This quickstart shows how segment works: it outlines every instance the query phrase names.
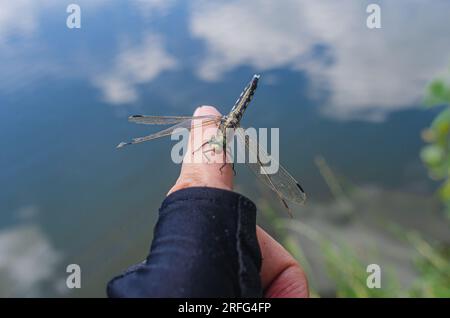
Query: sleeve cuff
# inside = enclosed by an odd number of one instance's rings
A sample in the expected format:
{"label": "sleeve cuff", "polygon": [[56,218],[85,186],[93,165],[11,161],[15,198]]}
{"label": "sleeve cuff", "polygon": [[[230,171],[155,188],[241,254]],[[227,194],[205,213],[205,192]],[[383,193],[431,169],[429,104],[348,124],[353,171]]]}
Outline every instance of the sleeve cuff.
{"label": "sleeve cuff", "polygon": [[159,211],[159,218],[155,228],[150,253],[145,262],[111,281],[108,285],[108,295],[112,297],[262,297],[262,290],[259,274],[261,266],[261,255],[256,235],[256,206],[247,198],[235,192],[220,189],[204,187],[191,187],[174,192],[164,200]]}

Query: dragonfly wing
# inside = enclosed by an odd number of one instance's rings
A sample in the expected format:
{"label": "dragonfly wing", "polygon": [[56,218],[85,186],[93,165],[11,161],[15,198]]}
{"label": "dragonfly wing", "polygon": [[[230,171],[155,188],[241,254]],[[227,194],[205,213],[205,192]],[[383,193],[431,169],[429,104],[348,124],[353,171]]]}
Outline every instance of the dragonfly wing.
{"label": "dragonfly wing", "polygon": [[221,117],[219,116],[206,116],[205,115],[206,119],[200,118],[205,116],[200,116],[196,117],[192,117],[184,120],[175,125],[168,128],[147,136],[135,138],[128,142],[121,142],[116,148],[121,148],[128,145],[136,144],[156,139],[162,137],[170,135],[177,129],[181,129],[184,128],[189,130],[193,128],[198,127],[214,124],[220,123]]}
{"label": "dragonfly wing", "polygon": [[181,123],[187,120],[200,119],[213,119],[218,116],[194,116],[196,117],[190,116],[155,116],[137,115],[133,115],[128,118],[129,121],[135,123],[139,124],[158,125],[172,125],[176,124]]}
{"label": "dragonfly wing", "polygon": [[306,199],[306,194],[298,182],[288,173],[284,167],[279,164],[279,168],[277,172],[273,174],[267,173],[268,171],[263,162],[271,162],[273,166],[275,160],[274,158],[270,158],[266,151],[256,141],[251,139],[250,136],[244,134],[242,129],[236,129],[236,133],[238,137],[239,142],[243,142],[248,152],[256,158],[256,163],[246,162],[247,166],[265,183],[277,194],[288,209],[286,201],[298,204],[302,204]]}

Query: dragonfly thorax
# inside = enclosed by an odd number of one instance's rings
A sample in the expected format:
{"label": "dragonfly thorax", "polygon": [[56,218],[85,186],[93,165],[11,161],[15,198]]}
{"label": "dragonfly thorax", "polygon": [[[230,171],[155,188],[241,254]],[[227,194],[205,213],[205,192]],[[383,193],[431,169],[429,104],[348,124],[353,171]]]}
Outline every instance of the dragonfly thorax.
{"label": "dragonfly thorax", "polygon": [[223,128],[236,128],[239,126],[240,118],[237,117],[232,114],[227,116],[226,116],[224,121],[223,124]]}

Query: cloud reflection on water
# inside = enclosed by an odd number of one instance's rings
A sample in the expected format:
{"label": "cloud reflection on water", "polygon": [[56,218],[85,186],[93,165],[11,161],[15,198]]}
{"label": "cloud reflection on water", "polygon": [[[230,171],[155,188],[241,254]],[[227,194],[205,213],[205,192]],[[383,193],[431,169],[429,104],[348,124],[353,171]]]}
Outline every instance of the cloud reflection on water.
{"label": "cloud reflection on water", "polygon": [[142,44],[132,47],[128,47],[119,52],[111,71],[95,77],[93,81],[95,86],[99,87],[102,92],[105,101],[114,105],[134,102],[138,100],[138,93],[135,87],[136,85],[150,82],[158,76],[162,72],[176,69],[177,63],[173,57],[165,51],[161,38],[155,35],[147,35]]}
{"label": "cloud reflection on water", "polygon": [[[450,43],[448,39],[450,23],[446,16],[450,9],[449,1],[435,1],[431,4],[420,1],[379,1],[382,9],[382,30],[368,30],[365,25],[367,2],[347,0],[338,2],[329,0],[317,1],[295,0],[272,1],[260,0],[234,1],[206,1],[200,0],[185,4],[176,1],[141,0],[132,2],[131,10],[138,10],[143,21],[149,25],[142,27],[139,44],[113,51],[113,59],[91,61],[107,71],[98,75],[96,70],[86,69],[79,75],[89,81],[100,90],[104,100],[112,104],[129,104],[137,101],[139,97],[138,85],[153,82],[163,71],[183,69],[190,60],[183,52],[197,41],[204,44],[196,54],[202,57],[194,67],[198,77],[206,81],[218,81],[226,73],[242,67],[251,67],[262,73],[283,68],[307,73],[316,90],[310,94],[328,95],[328,99],[321,108],[322,112],[334,118],[345,119],[383,120],[390,112],[415,106],[419,103],[425,83],[446,67],[450,59]],[[28,38],[45,34],[40,28],[45,17],[57,16],[55,9],[58,2],[53,0],[39,1],[21,0],[17,1],[1,1],[0,24],[0,42],[7,48],[1,55],[6,57],[22,44],[7,40],[17,35]],[[164,30],[156,31],[152,21],[155,16],[169,20],[180,29],[188,28],[190,38],[184,42],[176,53],[169,53],[163,48],[167,35]],[[89,14],[94,14],[100,10],[111,9],[111,2],[101,1],[80,1],[81,10],[89,8]],[[187,6],[186,20],[177,19],[167,13],[178,10],[183,5]],[[120,44],[123,34],[120,25],[111,24],[111,32],[117,33],[116,40]],[[46,67],[52,76],[57,70],[70,73],[70,67],[59,67]],[[39,61],[39,52],[46,48],[36,48],[36,57]],[[89,32],[90,25],[85,24],[82,32]],[[91,43],[88,50],[96,51],[96,45]],[[116,6],[115,10],[123,10],[123,6]],[[320,47],[326,56],[317,52]],[[1,83],[6,85],[8,81],[2,78]],[[46,71],[42,68],[38,68],[40,73]],[[24,66],[20,71],[28,72]]]}
{"label": "cloud reflection on water", "polygon": [[[355,119],[382,120],[389,112],[417,105],[422,95],[424,85],[437,73],[445,69],[450,60],[450,43],[447,38],[450,31],[450,21],[446,16],[450,9],[450,2],[436,1],[431,5],[422,1],[379,1],[382,8],[382,30],[370,30],[366,28],[366,3],[358,1],[252,1],[198,2],[191,12],[190,28],[193,36],[206,42],[205,61],[199,66],[199,76],[206,80],[218,79],[225,72],[240,66],[249,65],[261,71],[284,67],[308,72],[317,89],[332,93],[328,102],[322,110],[331,117],[343,119]],[[311,54],[317,45],[328,47],[333,61],[319,61]]]}
{"label": "cloud reflection on water", "polygon": [[23,297],[35,297],[42,296],[42,289],[44,284],[48,284],[52,285],[58,283],[58,272],[62,256],[54,247],[44,232],[37,225],[21,225],[0,230],[0,283],[1,281],[0,296],[4,297],[18,296]]}

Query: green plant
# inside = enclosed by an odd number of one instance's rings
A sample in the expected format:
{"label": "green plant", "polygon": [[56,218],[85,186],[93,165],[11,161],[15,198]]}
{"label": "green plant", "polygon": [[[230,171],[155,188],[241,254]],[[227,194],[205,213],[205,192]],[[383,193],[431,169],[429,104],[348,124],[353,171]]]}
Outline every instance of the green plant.
{"label": "green plant", "polygon": [[427,145],[423,147],[421,154],[421,158],[428,168],[429,174],[432,179],[442,181],[442,183],[438,191],[439,196],[446,208],[447,217],[450,217],[450,84],[444,79],[440,78],[432,81],[428,86],[425,101],[427,108],[440,106],[442,108],[429,127],[423,131],[422,136]]}
{"label": "green plant", "polygon": [[[309,263],[300,242],[305,238],[314,243],[325,267],[328,280],[334,287],[334,294],[329,294],[325,296],[349,297],[450,297],[450,251],[442,244],[431,244],[417,233],[403,229],[395,224],[384,224],[383,228],[387,234],[394,234],[398,240],[404,242],[417,252],[413,263],[417,274],[410,286],[401,286],[399,280],[397,271],[384,268],[382,281],[383,287],[379,289],[371,289],[366,287],[366,280],[368,276],[366,269],[367,265],[360,251],[350,248],[348,244],[339,240],[328,233],[321,233],[311,226],[298,220],[279,217],[269,200],[262,199],[259,205],[264,219],[270,227],[271,232],[278,238],[285,247],[300,263],[307,274],[312,295],[316,297],[322,296],[318,290],[312,267]],[[351,203],[352,198],[346,195],[346,189],[340,187],[339,182],[325,160],[321,158],[318,167],[322,175],[327,171],[328,183],[333,183],[341,189],[334,196],[334,203],[341,202],[343,197]],[[336,212],[331,210],[337,208],[336,204],[330,206],[330,215]],[[351,213],[356,213],[352,207]]]}
{"label": "green plant", "polygon": [[[335,238],[326,236],[307,225],[295,220],[287,220],[278,216],[269,202],[263,199],[262,208],[263,216],[271,226],[274,233],[287,249],[297,258],[304,268],[308,276],[313,295],[319,296],[313,275],[298,238],[305,237],[316,243],[324,263],[328,276],[335,288],[335,296],[340,297],[450,297],[450,249],[445,243],[430,243],[417,233],[405,230],[393,224],[387,226],[386,231],[397,235],[398,239],[404,241],[418,253],[413,263],[418,274],[410,287],[401,288],[397,278],[396,272],[390,272],[383,281],[384,287],[380,289],[369,289],[366,285],[366,265],[358,253],[342,242],[338,242]],[[445,207],[446,215],[450,218],[450,83],[443,78],[433,80],[428,86],[425,103],[428,108],[440,108],[437,115],[428,128],[423,131],[422,136],[426,144],[421,151],[420,156],[427,167],[430,177],[441,182],[438,192],[439,197]],[[334,173],[323,157],[318,156],[315,161],[319,171],[330,189],[336,203],[345,202],[345,215],[351,216],[356,213],[352,201]]]}

